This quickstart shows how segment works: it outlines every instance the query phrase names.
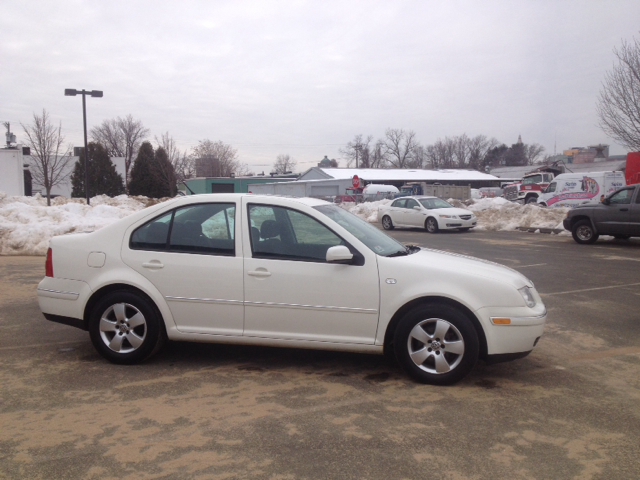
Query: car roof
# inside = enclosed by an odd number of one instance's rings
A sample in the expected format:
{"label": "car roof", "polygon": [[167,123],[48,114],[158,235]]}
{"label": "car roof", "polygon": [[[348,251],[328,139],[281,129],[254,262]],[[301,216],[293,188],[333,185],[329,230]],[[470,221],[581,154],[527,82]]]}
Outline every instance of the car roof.
{"label": "car roof", "polygon": [[211,201],[217,198],[237,198],[248,197],[262,200],[272,198],[279,198],[286,199],[310,206],[324,205],[331,203],[324,200],[308,197],[298,197],[283,195],[257,194],[247,193],[206,193],[202,194],[188,195],[180,198],[184,203],[188,203],[200,201]]}

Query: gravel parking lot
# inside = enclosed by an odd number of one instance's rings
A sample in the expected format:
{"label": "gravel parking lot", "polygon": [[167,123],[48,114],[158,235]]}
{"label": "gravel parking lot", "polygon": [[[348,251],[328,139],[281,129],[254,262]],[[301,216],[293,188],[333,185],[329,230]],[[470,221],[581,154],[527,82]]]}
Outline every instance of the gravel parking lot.
{"label": "gravel parking lot", "polygon": [[578,246],[570,237],[516,232],[481,232],[428,234],[420,230],[395,230],[390,233],[401,241],[493,260],[519,270],[534,281],[547,306],[550,320],[538,348],[523,360],[490,366],[480,364],[463,382],[449,388],[416,384],[384,357],[342,353],[199,344],[173,343],[147,363],[129,367],[107,364],[94,350],[86,332],[45,321],[39,310],[34,289],[44,273],[43,257],[0,257],[0,478],[255,478],[292,479],[311,478],[380,478],[630,479],[639,477],[640,427],[640,240],[601,240],[593,246]]}

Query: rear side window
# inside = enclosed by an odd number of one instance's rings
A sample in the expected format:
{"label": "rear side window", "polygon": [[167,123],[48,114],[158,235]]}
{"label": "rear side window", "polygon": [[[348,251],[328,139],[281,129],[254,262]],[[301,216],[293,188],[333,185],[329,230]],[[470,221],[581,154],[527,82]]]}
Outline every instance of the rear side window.
{"label": "rear side window", "polygon": [[130,240],[130,248],[136,250],[170,251],[171,252],[235,256],[235,204],[212,203],[194,205],[183,207],[151,220],[134,231]]}

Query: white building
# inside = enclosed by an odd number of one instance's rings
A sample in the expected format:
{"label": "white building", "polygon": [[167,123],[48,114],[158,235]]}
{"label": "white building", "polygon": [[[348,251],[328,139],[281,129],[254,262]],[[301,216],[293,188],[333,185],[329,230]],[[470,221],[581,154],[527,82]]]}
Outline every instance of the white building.
{"label": "white building", "polygon": [[22,147],[19,146],[14,148],[6,148],[0,149],[0,192],[3,192],[9,196],[24,196],[24,173]]}

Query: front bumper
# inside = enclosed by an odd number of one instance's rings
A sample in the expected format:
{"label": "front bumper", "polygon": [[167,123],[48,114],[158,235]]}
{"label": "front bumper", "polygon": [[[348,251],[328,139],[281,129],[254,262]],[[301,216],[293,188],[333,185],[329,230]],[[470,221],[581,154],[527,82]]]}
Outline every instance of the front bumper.
{"label": "front bumper", "polygon": [[439,229],[447,229],[470,228],[474,228],[477,224],[477,218],[475,216],[468,220],[464,220],[459,218],[438,218],[438,223]]}
{"label": "front bumper", "polygon": [[[524,308],[519,312],[512,309],[498,309],[487,307],[478,311],[483,323],[487,344],[487,352],[489,356],[496,355],[519,354],[529,352],[536,346],[543,333],[547,317],[547,312],[543,305],[539,305],[533,309]],[[510,324],[499,323],[505,319],[510,319]]]}

